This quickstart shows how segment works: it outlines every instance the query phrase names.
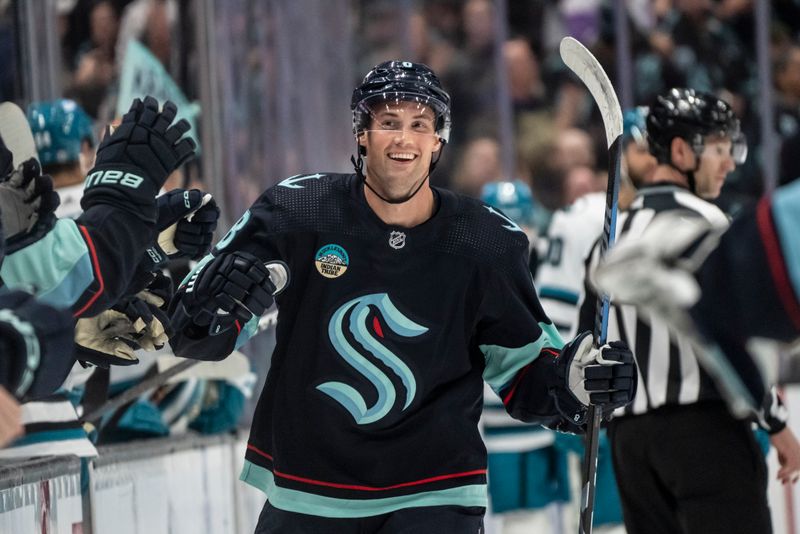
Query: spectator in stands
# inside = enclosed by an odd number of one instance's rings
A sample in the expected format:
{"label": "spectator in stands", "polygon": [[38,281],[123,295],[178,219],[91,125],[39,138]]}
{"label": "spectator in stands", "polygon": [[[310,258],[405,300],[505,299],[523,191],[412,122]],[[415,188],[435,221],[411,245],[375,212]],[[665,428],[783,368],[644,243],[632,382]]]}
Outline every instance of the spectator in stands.
{"label": "spectator in stands", "polygon": [[552,155],[553,159],[553,165],[566,171],[578,166],[586,166],[592,168],[596,166],[596,156],[592,139],[586,131],[576,128],[572,128],[559,133],[555,141],[555,150]]}
{"label": "spectator in stands", "polygon": [[539,63],[528,42],[520,37],[506,41],[503,45],[503,56],[506,64],[509,92],[513,106],[517,151],[520,156],[540,151],[544,145],[548,144],[556,132],[556,125],[552,106],[547,99],[546,90],[540,74]]}
{"label": "spectator in stands", "polygon": [[497,99],[497,80],[495,64],[495,8],[491,0],[469,0],[462,6],[463,29],[464,35],[462,44],[449,70],[442,74],[443,84],[451,89],[453,122],[462,126],[452,132],[451,143],[455,149],[464,144],[466,140],[490,133],[496,135]]}
{"label": "spectator in stands", "polygon": [[165,67],[170,68],[173,47],[172,32],[178,19],[178,8],[176,0],[135,0],[126,6],[121,15],[118,38],[115,43],[116,51],[120,65],[124,59],[128,42],[132,39],[136,39],[146,45],[157,59],[158,58]]}
{"label": "spectator in stands", "polygon": [[502,167],[500,159],[500,145],[496,139],[489,137],[479,137],[470,141],[463,150],[454,175],[451,182],[451,187],[456,191],[478,198],[484,185],[490,182],[501,180],[503,175]]}
{"label": "spectator in stands", "polygon": [[90,14],[90,37],[89,50],[81,54],[71,85],[66,93],[80,104],[92,117],[97,118],[101,104],[105,98],[108,89],[116,74],[116,54],[115,49],[119,26],[120,15],[116,4],[109,0],[99,0],[93,4]]}

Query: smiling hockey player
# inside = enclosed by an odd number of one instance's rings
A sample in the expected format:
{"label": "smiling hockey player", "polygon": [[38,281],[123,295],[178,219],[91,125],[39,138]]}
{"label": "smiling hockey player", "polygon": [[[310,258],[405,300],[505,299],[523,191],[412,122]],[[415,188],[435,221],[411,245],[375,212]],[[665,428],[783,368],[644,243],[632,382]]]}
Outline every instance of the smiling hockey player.
{"label": "smiling hockey player", "polygon": [[241,478],[268,494],[256,533],[338,532],[481,532],[486,501],[486,452],[478,430],[484,379],[494,388],[513,417],[580,432],[590,400],[608,410],[627,404],[635,393],[636,373],[631,352],[618,342],[593,350],[588,332],[565,345],[538,303],[528,267],[528,239],[510,218],[480,202],[430,186],[428,179],[450,133],[450,99],[429,67],[396,60],[375,66],[353,93],[351,106],[358,149],[355,174],[311,174],[294,176],[267,190],[187,279],[176,295],[173,321],[185,323],[171,342],[178,356],[220,360],[251,337],[259,316],[271,305],[278,281],[269,274],[281,271],[278,261],[291,273],[291,283],[278,293],[277,347],[255,415]]}

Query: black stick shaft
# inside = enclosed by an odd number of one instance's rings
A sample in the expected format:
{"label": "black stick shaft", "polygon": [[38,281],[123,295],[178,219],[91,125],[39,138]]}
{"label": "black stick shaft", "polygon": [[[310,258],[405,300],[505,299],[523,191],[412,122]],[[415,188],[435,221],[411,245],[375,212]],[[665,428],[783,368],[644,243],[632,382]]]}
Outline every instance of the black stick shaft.
{"label": "black stick shaft", "polygon": [[149,390],[157,388],[164,384],[172,377],[201,362],[201,360],[185,360],[169,368],[164,371],[146,379],[105,403],[92,412],[82,418],[83,421],[94,423],[102,418],[102,416],[109,412],[117,409],[132,401]]}
{"label": "black stick shaft", "polygon": [[[591,405],[588,411],[588,420],[582,469],[581,509],[579,530],[579,534],[591,534],[595,498],[597,462],[599,443],[599,433],[602,421],[602,407]],[[604,223],[604,231],[600,251],[601,259],[613,244],[616,234],[617,204],[620,181],[621,137],[617,137],[610,145],[609,152],[610,172],[609,172]],[[606,343],[607,337],[609,306],[609,299],[607,295],[598,295],[593,335],[595,346],[599,347]]]}

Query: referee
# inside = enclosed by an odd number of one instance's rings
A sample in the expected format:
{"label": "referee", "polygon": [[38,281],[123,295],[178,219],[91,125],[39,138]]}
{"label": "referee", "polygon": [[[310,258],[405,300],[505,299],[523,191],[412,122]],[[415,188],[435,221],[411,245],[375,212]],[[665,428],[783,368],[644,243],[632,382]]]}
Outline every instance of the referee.
{"label": "referee", "polygon": [[[627,533],[631,534],[726,534],[734,532],[757,534],[772,532],[767,496],[767,472],[765,459],[748,421],[732,418],[710,376],[700,367],[690,342],[670,331],[666,324],[631,306],[613,306],[609,315],[609,337],[626,341],[635,354],[640,372],[639,387],[634,402],[616,413],[608,429]],[[647,116],[649,149],[659,162],[649,183],[641,188],[629,211],[621,216],[618,224],[622,235],[639,235],[657,213],[680,210],[688,217],[701,217],[713,225],[726,226],[729,221],[723,212],[709,201],[718,196],[727,176],[747,155],[738,120],[728,104],[713,96],[688,89],[672,89],[658,98]],[[763,423],[782,460],[795,470],[800,464],[800,447],[785,423],[785,410],[766,393]],[[589,285],[580,313],[579,331],[593,327],[595,297]],[[596,265],[598,253],[596,246],[588,261]]]}

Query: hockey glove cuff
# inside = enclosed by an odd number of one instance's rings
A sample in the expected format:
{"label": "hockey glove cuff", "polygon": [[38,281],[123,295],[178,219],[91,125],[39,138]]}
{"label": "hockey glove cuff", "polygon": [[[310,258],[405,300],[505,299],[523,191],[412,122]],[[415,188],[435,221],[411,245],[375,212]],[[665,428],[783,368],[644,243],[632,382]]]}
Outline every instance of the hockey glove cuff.
{"label": "hockey glove cuff", "polygon": [[35,299],[32,295],[22,291],[12,291],[0,296],[0,336],[4,350],[2,366],[3,386],[7,387],[17,398],[35,398],[50,394],[59,387],[67,376],[75,361],[72,349],[72,341],[74,322],[69,311],[56,309]]}
{"label": "hockey glove cuff", "polygon": [[153,200],[169,175],[194,155],[196,146],[192,138],[182,137],[191,127],[185,119],[172,124],[177,114],[177,106],[168,100],[164,105],[163,110],[159,112],[157,100],[149,96],[145,100],[135,99],[128,112],[123,116],[121,124],[111,133],[107,133],[98,148],[95,166],[90,172],[86,180],[85,191],[81,204],[84,210],[97,203],[104,203],[122,206],[140,215],[146,220],[155,222],[157,217]]}

